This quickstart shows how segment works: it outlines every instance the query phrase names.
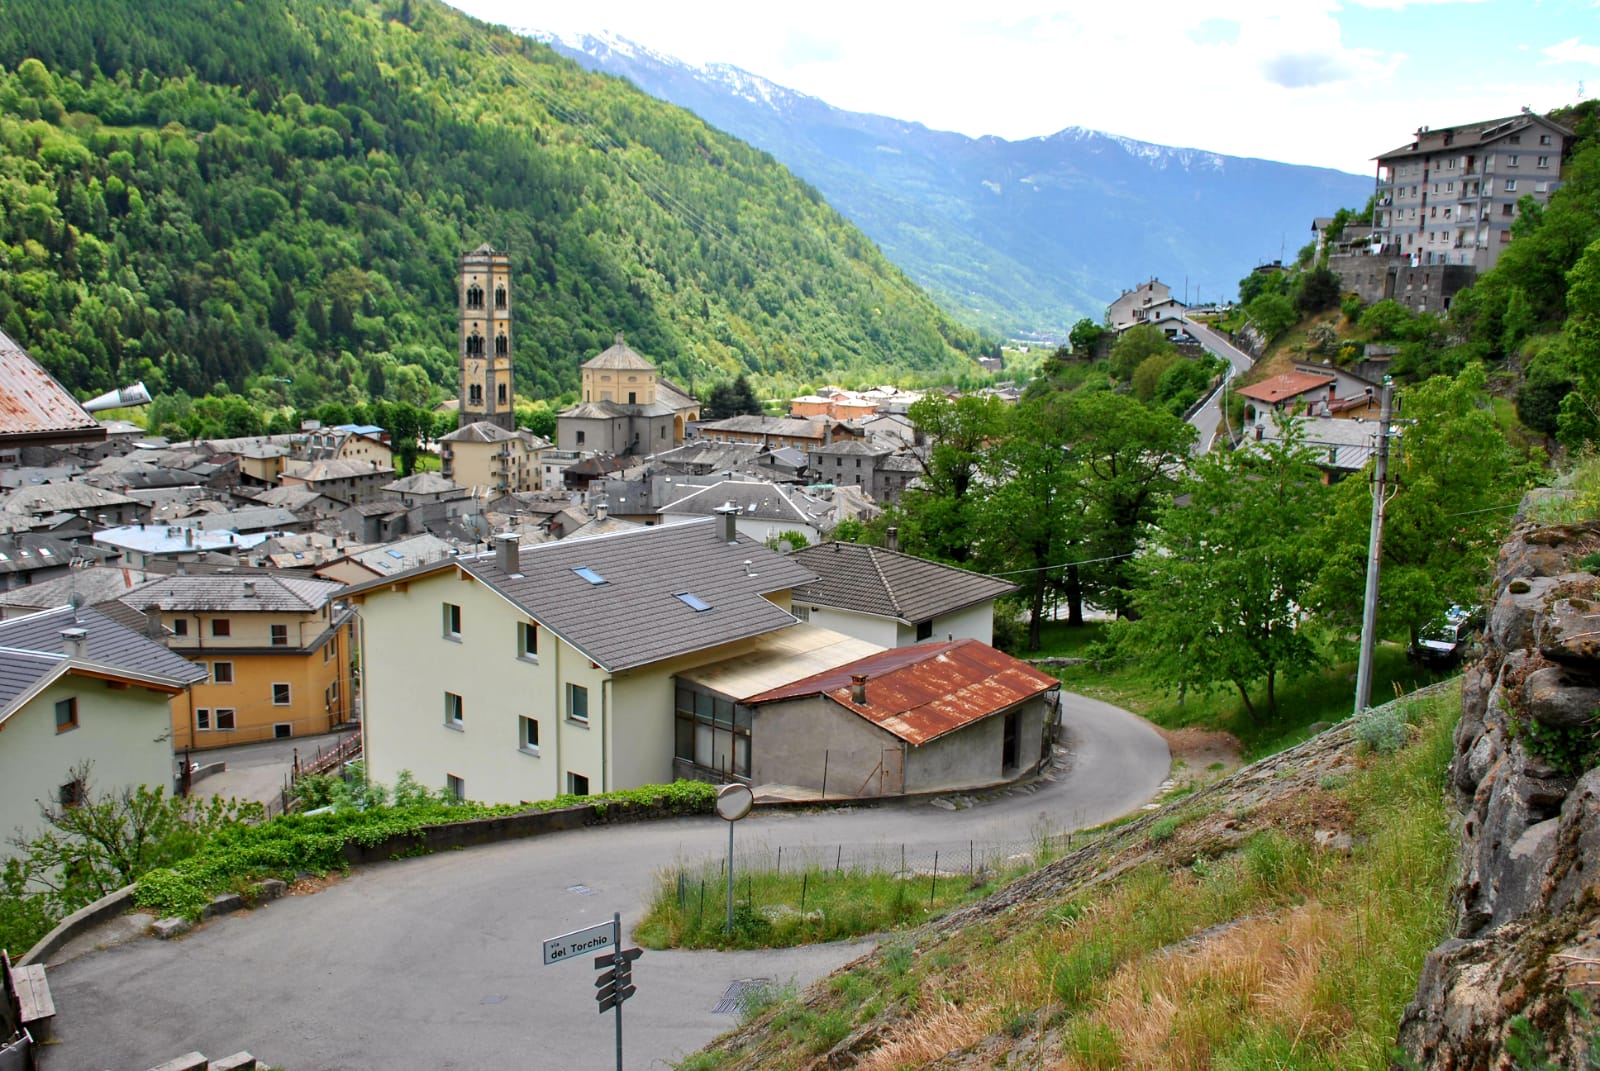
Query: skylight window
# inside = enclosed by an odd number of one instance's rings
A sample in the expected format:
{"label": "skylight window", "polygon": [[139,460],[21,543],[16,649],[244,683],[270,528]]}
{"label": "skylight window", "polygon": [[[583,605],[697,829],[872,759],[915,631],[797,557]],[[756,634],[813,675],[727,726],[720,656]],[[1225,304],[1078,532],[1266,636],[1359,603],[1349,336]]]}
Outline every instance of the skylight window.
{"label": "skylight window", "polygon": [[580,567],[573,570],[576,574],[590,584],[598,586],[607,583],[604,577],[589,567]]}
{"label": "skylight window", "polygon": [[397,560],[403,560],[403,553],[395,550],[388,550],[385,554]]}
{"label": "skylight window", "polygon": [[694,594],[689,592],[674,593],[676,598],[696,612],[709,611],[713,607]]}

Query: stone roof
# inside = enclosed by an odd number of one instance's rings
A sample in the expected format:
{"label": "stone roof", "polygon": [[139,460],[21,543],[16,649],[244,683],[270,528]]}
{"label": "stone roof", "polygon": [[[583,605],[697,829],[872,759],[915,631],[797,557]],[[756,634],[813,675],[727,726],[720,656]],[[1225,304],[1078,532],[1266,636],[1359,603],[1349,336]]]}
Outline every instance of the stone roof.
{"label": "stone roof", "polygon": [[674,515],[708,516],[728,505],[737,506],[740,517],[814,526],[830,511],[826,504],[797,492],[786,492],[782,487],[769,481],[737,480],[723,480],[708,486],[696,489],[660,508],[657,512],[663,516]]}
{"label": "stone roof", "polygon": [[911,625],[984,602],[1016,590],[1016,585],[997,578],[878,547],[833,541],[798,550],[791,556],[819,579],[796,588],[792,596],[798,601],[896,619]]}
{"label": "stone roof", "polygon": [[282,612],[309,613],[321,610],[342,588],[337,582],[263,572],[253,574],[173,575],[149,582],[123,597],[122,602],[141,610],[153,606],[169,611]]}
{"label": "stone roof", "polygon": [[6,496],[0,508],[9,513],[28,515],[98,509],[133,504],[135,500],[123,494],[76,481],[75,482],[43,484],[21,487]]}
{"label": "stone roof", "polygon": [[614,344],[583,364],[584,369],[655,371],[654,365],[626,344],[622,332],[617,332]]}
{"label": "stone roof", "polygon": [[63,438],[96,440],[105,439],[105,429],[69,392],[4,331],[0,331],[0,440],[28,438]]}
{"label": "stone roof", "polygon": [[242,533],[287,527],[299,523],[296,516],[290,509],[274,506],[254,506],[223,512],[210,513],[193,522],[199,528],[206,531],[229,530]]}
{"label": "stone roof", "polygon": [[389,575],[455,556],[455,548],[447,541],[429,533],[423,533],[418,535],[383,545],[365,548],[349,555],[350,559],[381,575]]}
{"label": "stone roof", "polygon": [[440,494],[462,489],[458,484],[436,472],[417,472],[410,476],[399,479],[383,486],[382,490],[402,494]]}
{"label": "stone roof", "polygon": [[701,433],[718,432],[771,435],[801,438],[822,439],[824,421],[808,419],[744,414],[715,421],[701,422],[698,426]]}
{"label": "stone roof", "polygon": [[494,443],[510,441],[518,437],[517,432],[505,429],[489,421],[476,421],[463,426],[452,432],[439,438],[438,442],[469,442]]}
{"label": "stone roof", "polygon": [[70,573],[22,586],[0,594],[0,606],[40,609],[66,605],[73,594],[78,594],[85,604],[91,605],[119,598],[144,582],[148,575],[140,570],[123,567],[97,565],[74,569]]}
{"label": "stone roof", "polygon": [[[117,677],[126,676],[161,684],[174,691],[207,678],[208,670],[177,655],[163,645],[117,623],[95,609],[63,606],[0,623],[0,725],[45,683],[75,669]],[[87,654],[76,658],[67,656],[61,630],[78,627],[86,631]]]}
{"label": "stone roof", "polygon": [[889,445],[869,442],[850,438],[844,438],[824,446],[812,447],[811,453],[826,456],[851,456],[874,457],[890,454],[894,449]]}
{"label": "stone roof", "polygon": [[[497,566],[495,553],[456,558],[453,565],[486,584],[606,670],[614,673],[792,626],[796,618],[766,597],[813,578],[808,570],[746,537],[737,535],[731,544],[722,538],[719,518],[643,528],[573,542],[566,540],[521,548],[517,574],[507,574]],[[448,566],[436,565],[407,574],[357,585],[348,590],[353,594],[371,592],[397,580]],[[699,599],[706,608],[696,610],[684,596]],[[578,570],[587,570],[599,583],[588,580]]]}
{"label": "stone roof", "polygon": [[356,459],[328,459],[310,462],[292,463],[286,467],[280,478],[287,478],[308,483],[316,483],[374,475],[392,476],[394,470],[391,466],[368,460]]}

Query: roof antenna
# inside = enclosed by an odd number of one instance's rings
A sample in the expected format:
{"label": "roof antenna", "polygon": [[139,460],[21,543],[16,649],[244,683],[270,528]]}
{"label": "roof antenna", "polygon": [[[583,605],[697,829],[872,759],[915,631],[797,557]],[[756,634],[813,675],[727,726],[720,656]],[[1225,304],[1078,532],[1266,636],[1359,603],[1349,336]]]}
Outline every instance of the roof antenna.
{"label": "roof antenna", "polygon": [[85,600],[81,593],[75,589],[69,594],[68,601],[68,605],[72,610],[74,624],[79,624],[79,610],[84,604]]}

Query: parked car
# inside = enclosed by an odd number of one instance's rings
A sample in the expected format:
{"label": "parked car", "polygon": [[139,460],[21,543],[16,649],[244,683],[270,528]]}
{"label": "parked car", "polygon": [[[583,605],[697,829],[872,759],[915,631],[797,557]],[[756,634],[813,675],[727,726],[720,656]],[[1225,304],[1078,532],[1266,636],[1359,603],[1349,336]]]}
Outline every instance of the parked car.
{"label": "parked car", "polygon": [[1452,667],[1460,660],[1483,623],[1481,609],[1451,605],[1439,619],[1424,630],[1410,653],[1412,658],[1422,665],[1443,669]]}

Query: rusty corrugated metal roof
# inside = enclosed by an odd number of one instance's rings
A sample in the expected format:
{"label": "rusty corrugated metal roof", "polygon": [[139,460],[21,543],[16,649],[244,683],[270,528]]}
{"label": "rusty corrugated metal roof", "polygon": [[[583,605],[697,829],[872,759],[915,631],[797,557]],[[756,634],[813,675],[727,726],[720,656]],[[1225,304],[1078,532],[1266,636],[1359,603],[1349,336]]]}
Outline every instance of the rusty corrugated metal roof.
{"label": "rusty corrugated metal roof", "polygon": [[[887,650],[744,700],[751,705],[820,694],[916,747],[1059,686],[1058,680],[975,639],[935,642]],[[866,704],[852,702],[852,676],[866,675]]]}
{"label": "rusty corrugated metal roof", "polygon": [[1334,376],[1297,371],[1278,375],[1249,386],[1238,388],[1236,393],[1271,405],[1336,382]]}
{"label": "rusty corrugated metal roof", "polygon": [[104,429],[76,400],[67,390],[48,373],[10,336],[0,330],[0,438],[65,434],[78,439],[86,433],[99,432],[103,438]]}

